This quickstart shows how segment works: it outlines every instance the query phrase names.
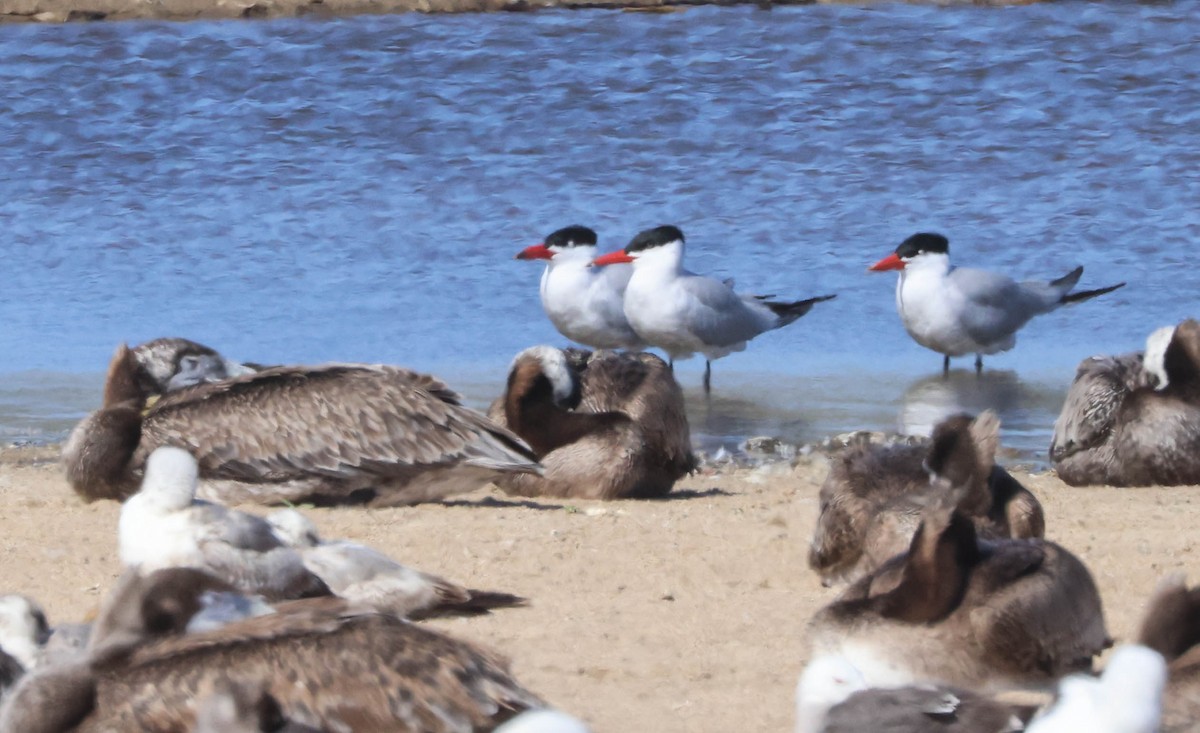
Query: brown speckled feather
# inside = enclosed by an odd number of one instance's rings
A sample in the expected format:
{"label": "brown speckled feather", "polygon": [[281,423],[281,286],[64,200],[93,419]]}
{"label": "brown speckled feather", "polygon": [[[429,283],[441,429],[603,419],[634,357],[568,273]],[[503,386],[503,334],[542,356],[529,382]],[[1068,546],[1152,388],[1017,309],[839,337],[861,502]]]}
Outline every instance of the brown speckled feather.
{"label": "brown speckled feather", "polygon": [[1154,368],[1147,368],[1142,354],[1090,358],[1081,362],[1056,424],[1049,455],[1060,477],[1070,485],[1108,484],[1121,486],[1178,485],[1200,482],[1200,323],[1189,319],[1176,326],[1164,353],[1162,367],[1169,381],[1161,386]]}
{"label": "brown speckled feather", "polygon": [[[986,538],[1032,538],[1045,536],[1044,514],[1039,500],[993,460],[999,444],[999,423],[992,412],[985,412],[973,421],[968,416],[952,416],[938,424],[931,441],[917,445],[853,446],[835,458],[820,492],[820,512],[809,554],[809,565],[820,574],[827,585],[842,579],[853,580],[876,569],[886,560],[906,550],[920,520],[922,509],[950,484],[965,489],[958,510],[972,520],[979,535]],[[931,484],[929,469],[934,470],[940,480]]]}
{"label": "brown speckled feather", "polygon": [[[299,500],[312,497],[336,501],[362,489],[374,490],[376,504],[400,504],[437,498],[478,487],[490,477],[509,472],[536,472],[534,457],[518,438],[458,403],[457,395],[433,377],[389,366],[331,365],[322,367],[281,367],[217,383],[200,385],[165,396],[145,415],[141,442],[132,464],[139,467],[156,446],[173,445],[187,449],[197,456],[204,481],[199,495],[228,502]],[[465,480],[451,480],[458,471]]]}
{"label": "brown speckled feather", "polygon": [[[566,413],[568,417],[596,416],[593,426],[581,429],[575,424],[576,435],[541,455],[545,476],[505,476],[496,482],[510,494],[525,496],[549,496],[600,499],[657,497],[667,494],[678,479],[696,468],[682,392],[665,361],[651,354],[569,349],[563,352],[579,386],[578,403]],[[555,412],[562,408],[544,404],[538,414],[539,427],[552,439],[558,428]],[[488,415],[498,423],[508,425],[504,407],[511,394],[494,402]],[[515,383],[510,379],[510,390],[528,387],[529,383]],[[519,356],[513,372],[521,367]],[[530,374],[540,374],[535,366]]]}
{"label": "brown speckled feather", "polygon": [[1089,668],[1092,658],[1112,643],[1105,629],[1099,594],[1088,570],[1078,559],[1056,544],[1037,539],[978,540],[971,522],[957,515],[947,522],[948,500],[927,508],[909,552],[891,560],[850,586],[840,598],[819,612],[809,626],[816,653],[858,654],[850,660],[864,670],[885,666],[904,671],[913,681],[926,679],[967,686],[1048,685],[1063,674]]}
{"label": "brown speckled feather", "polygon": [[505,663],[489,651],[387,615],[348,612],[338,601],[318,599],[281,605],[279,614],[248,619],[211,632],[165,640],[141,648],[128,661],[100,671],[95,711],[80,731],[139,730],[173,733],[191,730],[198,692],[212,688],[214,678],[227,676],[235,682],[265,680],[268,693],[278,702],[284,718],[325,730],[352,730],[356,733],[469,733],[487,731],[522,710],[544,704],[511,677]]}

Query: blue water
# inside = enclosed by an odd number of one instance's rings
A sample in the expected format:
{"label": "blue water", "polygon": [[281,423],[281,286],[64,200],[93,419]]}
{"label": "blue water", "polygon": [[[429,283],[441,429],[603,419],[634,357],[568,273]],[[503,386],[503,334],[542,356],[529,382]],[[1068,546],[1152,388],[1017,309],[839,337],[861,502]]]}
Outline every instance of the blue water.
{"label": "blue water", "polygon": [[[1082,356],[1136,349],[1153,328],[1196,313],[1200,204],[1200,2],[1161,4],[1054,3],[1008,8],[911,6],[702,7],[671,14],[589,11],[268,21],[0,26],[0,438],[54,439],[99,399],[99,377],[116,343],[178,334],[211,344],[234,358],[274,363],[349,360],[395,362],[444,374],[480,405],[500,388],[511,355],[534,342],[561,343],[536,298],[540,267],[511,257],[555,228],[577,222],[593,226],[612,250],[644,227],[675,222],[688,234],[688,265],[755,291],[799,298],[836,291],[839,298],[715,365],[713,402],[700,398],[698,361],[679,365],[697,432],[710,443],[766,432],[804,439],[852,428],[891,429],[926,422],[930,406],[999,407],[1007,441],[1026,457],[1042,453],[1063,392]],[[991,372],[937,380],[941,357],[910,342],[893,310],[894,275],[864,271],[917,229],[948,234],[955,261],[1027,277],[1054,277],[1085,264],[1084,288],[1129,281],[1118,293],[1037,319],[1022,332],[1016,350],[987,360]]]}

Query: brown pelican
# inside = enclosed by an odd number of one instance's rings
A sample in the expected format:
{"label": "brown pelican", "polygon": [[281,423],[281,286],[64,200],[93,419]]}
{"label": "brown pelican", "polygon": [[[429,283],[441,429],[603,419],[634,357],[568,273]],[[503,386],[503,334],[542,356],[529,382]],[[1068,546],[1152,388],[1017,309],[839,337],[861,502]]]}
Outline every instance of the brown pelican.
{"label": "brown pelican", "polygon": [[493,403],[488,415],[523,438],[533,449],[544,467],[544,475],[509,475],[495,482],[510,495],[605,499],[661,497],[669,492],[677,480],[696,467],[681,390],[666,362],[651,354],[604,351],[562,350],[548,346],[536,346],[518,353],[511,367],[504,396]]}
{"label": "brown pelican", "polygon": [[906,549],[919,523],[922,503],[954,486],[966,492],[957,510],[974,522],[977,531],[984,537],[1036,538],[1044,536],[1044,515],[1038,500],[994,461],[999,445],[999,418],[987,410],[974,419],[962,414],[939,422],[928,445],[854,446],[833,460],[831,471],[820,491],[820,511],[807,562],[829,585],[840,579],[853,580],[875,569],[888,559]]}
{"label": "brown pelican", "polygon": [[527,599],[505,593],[468,589],[443,578],[409,568],[368,547],[354,542],[322,540],[310,520],[295,509],[283,509],[268,515],[267,519],[278,538],[299,553],[305,567],[327,585],[332,592],[343,599],[383,612],[414,620],[439,616],[488,614],[492,609],[524,605]]}
{"label": "brown pelican", "polygon": [[890,687],[931,681],[989,692],[1010,687],[1048,685],[1063,674],[1090,668],[1092,657],[1109,645],[1098,592],[1089,572],[1077,558],[1054,543],[1033,539],[980,540],[972,521],[953,510],[958,498],[954,492],[935,497],[925,510],[908,552],[894,558],[850,586],[838,599],[820,611],[809,624],[813,656],[832,655],[844,657],[861,672],[870,687]]}
{"label": "brown pelican", "polygon": [[200,497],[227,503],[319,500],[325,502],[367,501],[374,505],[412,504],[475,489],[502,475],[539,472],[536,459],[520,439],[460,403],[458,396],[436,378],[390,366],[338,364],[314,367],[277,367],[217,382],[199,384],[167,394],[147,409],[148,394],[138,380],[138,363],[126,347],[119,347],[109,367],[103,407],[83,420],[72,432],[62,454],[69,483],[84,499],[123,499],[135,491],[146,456],[161,445],[185,448],[200,460]]}
{"label": "brown pelican", "polygon": [[1060,477],[1070,485],[1108,484],[1117,486],[1172,485],[1200,483],[1200,323],[1189,319],[1174,327],[1159,329],[1149,336],[1144,357],[1134,354],[1112,357],[1095,357],[1082,361],[1056,424],[1049,455]]}
{"label": "brown pelican", "polygon": [[213,631],[183,634],[204,590],[225,585],[197,570],[177,568],[124,580],[102,609],[87,662],[49,669],[24,679],[0,710],[0,730],[36,733],[155,730],[161,733],[184,733],[192,730],[201,704],[219,685],[250,686],[276,702],[282,719],[320,731],[352,730],[357,733],[489,731],[527,709],[545,707],[541,700],[513,679],[505,663],[492,652],[389,615],[355,611],[338,598],[311,599],[281,604],[277,613],[245,619]]}

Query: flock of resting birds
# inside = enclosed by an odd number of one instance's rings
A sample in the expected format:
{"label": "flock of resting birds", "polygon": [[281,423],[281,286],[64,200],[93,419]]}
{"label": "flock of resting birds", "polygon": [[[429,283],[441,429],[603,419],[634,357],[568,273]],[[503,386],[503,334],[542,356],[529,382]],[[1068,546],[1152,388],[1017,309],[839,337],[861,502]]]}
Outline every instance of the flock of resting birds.
{"label": "flock of resting birds", "polygon": [[[117,349],[107,371],[102,405],[74,428],[61,454],[68,482],[83,499],[123,501],[117,531],[123,574],[92,623],[49,627],[38,605],[21,596],[0,597],[0,733],[79,731],[228,732],[284,731],[582,733],[586,727],[521,685],[496,653],[419,624],[434,616],[484,614],[527,602],[509,593],[469,588],[407,567],[359,543],[322,539],[306,516],[291,506],[262,517],[227,508],[235,503],[399,505],[435,501],[493,483],[512,495],[603,499],[663,496],[695,466],[682,392],[667,361],[639,349],[654,345],[674,359],[701,352],[710,360],[743,348],[751,337],[794,321],[826,297],[788,303],[737,294],[732,285],[683,270],[683,234],[669,225],[640,233],[623,251],[598,257],[592,230],[568,226],[517,256],[548,261],[541,285],[543,306],[562,334],[597,351],[536,346],[516,355],[505,388],[485,416],[462,405],[460,397],[436,377],[385,365],[264,366],[238,363],[201,344],[173,337]],[[1037,498],[995,462],[1000,424],[994,412],[946,418],[921,445],[855,445],[832,460],[808,560],[826,585],[849,584],[808,623],[809,660],[796,689],[796,732],[903,731],[1143,733],[1200,730],[1200,591],[1177,577],[1164,578],[1135,640],[1117,647],[1098,676],[1091,674],[1098,655],[1112,645],[1090,570],[1070,551],[1046,539],[1046,521]],[[1200,324],[1190,320],[1151,334],[1144,353],[1084,360],[1057,424],[1050,458],[1069,484],[1200,483]],[[901,271],[896,300],[905,326],[917,341],[947,357],[1011,349],[1016,331],[1036,314],[1114,290],[1072,292],[1081,271],[1048,283],[1017,283],[996,274],[950,267],[945,237],[918,233],[872,269]],[[1011,697],[1013,690],[1058,691],[1041,706]]]}

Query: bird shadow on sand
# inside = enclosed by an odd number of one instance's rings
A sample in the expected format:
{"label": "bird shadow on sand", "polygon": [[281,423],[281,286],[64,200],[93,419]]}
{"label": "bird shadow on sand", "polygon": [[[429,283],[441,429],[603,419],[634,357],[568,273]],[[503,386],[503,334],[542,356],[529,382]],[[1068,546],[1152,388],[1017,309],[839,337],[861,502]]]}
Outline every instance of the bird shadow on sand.
{"label": "bird shadow on sand", "polygon": [[[442,501],[440,505],[454,507],[485,508],[525,508],[540,511],[571,511],[576,509],[569,498],[553,497],[545,497],[550,500],[565,502],[560,504],[546,504],[528,499],[508,498],[500,498],[489,496],[476,500],[462,499]],[[666,502],[722,496],[733,496],[733,493],[716,487],[707,489],[687,489],[675,490],[665,496],[649,498],[634,498],[609,501],[597,501],[587,500],[589,505],[594,504],[603,506],[620,504],[626,502]]]}
{"label": "bird shadow on sand", "polygon": [[720,488],[713,487],[706,489],[685,489],[675,490],[664,496],[646,499],[642,499],[639,501],[664,502],[704,498],[720,496],[733,496],[737,494]]}
{"label": "bird shadow on sand", "polygon": [[566,505],[560,504],[543,504],[527,499],[508,499],[489,496],[474,500],[463,499],[449,500],[444,500],[439,503],[444,506],[455,507],[482,508],[524,508],[542,511],[562,511]]}

